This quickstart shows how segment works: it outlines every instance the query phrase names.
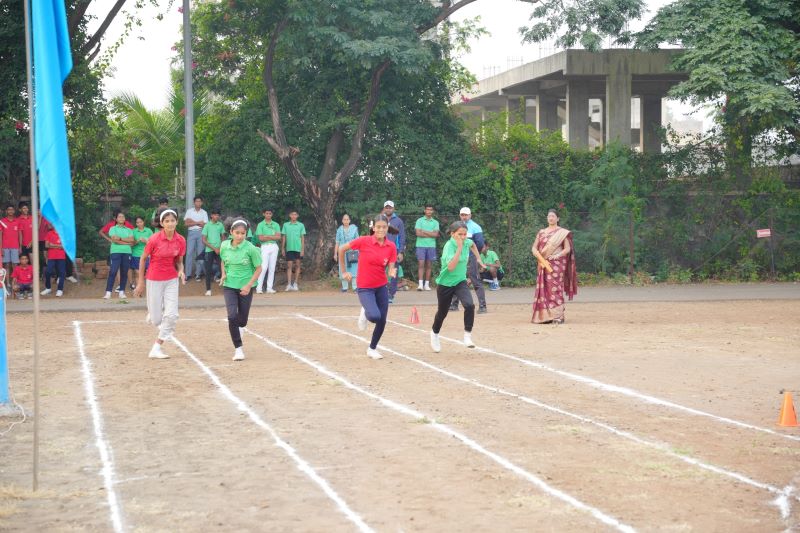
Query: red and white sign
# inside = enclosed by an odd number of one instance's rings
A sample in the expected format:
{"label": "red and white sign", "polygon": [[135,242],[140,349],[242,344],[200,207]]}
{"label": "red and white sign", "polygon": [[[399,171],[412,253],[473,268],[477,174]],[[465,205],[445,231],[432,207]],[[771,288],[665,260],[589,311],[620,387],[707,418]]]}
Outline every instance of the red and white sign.
{"label": "red and white sign", "polygon": [[757,229],[757,238],[766,238],[771,237],[771,229]]}

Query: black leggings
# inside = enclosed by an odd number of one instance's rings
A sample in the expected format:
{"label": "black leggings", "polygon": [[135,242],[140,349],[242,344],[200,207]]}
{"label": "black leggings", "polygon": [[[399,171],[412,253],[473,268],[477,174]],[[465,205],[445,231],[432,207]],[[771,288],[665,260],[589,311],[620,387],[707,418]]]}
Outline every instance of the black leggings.
{"label": "black leggings", "polygon": [[230,335],[235,348],[239,348],[243,345],[239,328],[247,325],[253,294],[252,289],[246,296],[242,296],[239,289],[224,287],[223,294],[227,312],[228,323]]}
{"label": "black leggings", "polygon": [[464,308],[464,329],[467,333],[472,331],[474,322],[475,308],[470,290],[465,280],[452,287],[437,285],[437,294],[438,306],[432,329],[434,333],[438,334],[447,315],[452,301],[459,300]]}

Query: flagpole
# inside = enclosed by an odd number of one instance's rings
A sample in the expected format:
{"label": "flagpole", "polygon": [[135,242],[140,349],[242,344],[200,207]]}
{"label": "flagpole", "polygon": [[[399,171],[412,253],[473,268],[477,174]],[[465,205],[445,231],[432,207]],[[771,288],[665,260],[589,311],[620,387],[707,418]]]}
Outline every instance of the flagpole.
{"label": "flagpole", "polygon": [[190,13],[191,4],[190,0],[183,0],[183,22],[184,56],[184,98],[185,120],[185,148],[186,170],[185,193],[185,203],[187,211],[193,207],[193,201],[195,194],[195,160],[194,139],[193,90],[192,69],[193,65],[191,43],[191,36]]}
{"label": "flagpole", "polygon": [[28,132],[29,138],[30,167],[31,179],[31,201],[33,264],[33,398],[34,402],[33,425],[33,459],[32,488],[36,492],[38,488],[39,458],[39,316],[40,290],[39,223],[39,206],[37,176],[34,142],[34,108],[32,74],[32,44],[30,32],[30,0],[24,0],[24,10],[26,49],[26,60],[29,124]]}

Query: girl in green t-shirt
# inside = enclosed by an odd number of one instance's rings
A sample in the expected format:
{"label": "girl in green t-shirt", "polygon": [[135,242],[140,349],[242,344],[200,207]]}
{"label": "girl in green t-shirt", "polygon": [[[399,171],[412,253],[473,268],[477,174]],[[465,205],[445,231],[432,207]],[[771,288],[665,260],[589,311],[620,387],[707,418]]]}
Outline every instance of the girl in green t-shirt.
{"label": "girl in green t-shirt", "polygon": [[148,239],[153,235],[153,230],[145,225],[145,221],[143,217],[137,216],[135,220],[135,227],[133,230],[134,246],[133,244],[130,265],[130,270],[134,273],[130,276],[132,280],[131,289],[135,289],[135,281],[138,277],[138,272],[139,268],[144,268],[146,272],[149,265],[149,259],[146,260],[145,264],[140,266],[140,259]]}
{"label": "girl in green t-shirt", "polygon": [[126,219],[125,214],[120,211],[116,214],[115,219],[116,224],[109,229],[107,240],[111,243],[110,248],[110,268],[107,280],[106,289],[103,299],[109,299],[118,271],[120,276],[120,289],[118,294],[120,298],[126,298],[125,292],[132,249],[134,243],[133,230],[125,226]]}
{"label": "girl in green t-shirt", "polygon": [[242,347],[241,330],[247,325],[253,294],[252,288],[259,276],[262,262],[260,250],[246,239],[250,224],[245,220],[240,218],[232,222],[229,232],[231,238],[220,244],[221,274],[220,284],[223,288],[223,294],[227,311],[227,315],[230,335],[235,348],[233,360],[238,361],[244,360],[245,356]]}
{"label": "girl in green t-shirt", "polygon": [[467,268],[470,252],[475,255],[480,266],[484,266],[479,253],[472,240],[467,238],[467,227],[464,222],[456,221],[449,226],[450,238],[443,247],[441,257],[441,272],[436,279],[437,289],[437,311],[430,336],[430,343],[434,352],[440,352],[441,348],[439,333],[450,308],[451,302],[455,295],[464,307],[464,345],[471,348],[476,347],[471,338],[474,321],[475,307],[470,290],[467,285]]}

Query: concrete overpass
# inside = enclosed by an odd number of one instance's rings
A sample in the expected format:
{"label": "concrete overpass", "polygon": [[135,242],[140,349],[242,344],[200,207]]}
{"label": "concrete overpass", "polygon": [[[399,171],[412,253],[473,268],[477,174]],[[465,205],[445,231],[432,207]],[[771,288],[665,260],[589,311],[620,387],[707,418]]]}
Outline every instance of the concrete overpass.
{"label": "concrete overpass", "polygon": [[638,147],[644,151],[661,151],[658,131],[662,124],[662,100],[670,88],[687,78],[687,74],[670,70],[671,59],[683,51],[673,49],[652,51],[609,49],[597,52],[569,49],[482,80],[468,93],[458,96],[456,102],[460,113],[483,121],[489,112],[509,111],[509,120],[521,120],[535,125],[538,130],[561,130],[572,147],[582,149],[603,145],[614,140]]}

